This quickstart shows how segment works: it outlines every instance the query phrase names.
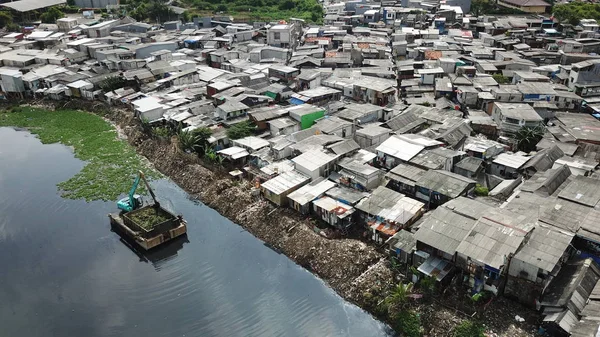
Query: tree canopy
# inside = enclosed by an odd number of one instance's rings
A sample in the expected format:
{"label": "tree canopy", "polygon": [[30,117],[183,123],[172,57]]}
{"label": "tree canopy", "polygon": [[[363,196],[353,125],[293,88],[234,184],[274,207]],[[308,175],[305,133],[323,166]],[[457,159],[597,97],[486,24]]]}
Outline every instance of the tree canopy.
{"label": "tree canopy", "polygon": [[228,138],[232,139],[233,140],[242,138],[253,135],[255,127],[248,121],[243,121],[245,122],[238,123],[232,126],[226,131]]}
{"label": "tree canopy", "polygon": [[591,3],[575,1],[570,3],[564,4],[558,4],[553,7],[553,12],[555,17],[562,22],[567,22],[573,25],[577,25],[581,19],[589,19],[600,20],[600,3]]}

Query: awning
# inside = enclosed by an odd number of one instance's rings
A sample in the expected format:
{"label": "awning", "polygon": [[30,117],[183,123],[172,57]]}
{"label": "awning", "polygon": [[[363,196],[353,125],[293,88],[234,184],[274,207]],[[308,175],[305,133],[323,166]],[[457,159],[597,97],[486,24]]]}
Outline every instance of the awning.
{"label": "awning", "polygon": [[295,98],[291,98],[290,101],[290,103],[296,105],[300,105],[305,104],[305,102],[299,99]]}
{"label": "awning", "polygon": [[383,223],[379,221],[374,221],[376,222],[370,222],[368,223],[371,228],[375,230],[385,234],[391,236],[395,234],[400,230],[400,226],[398,225],[394,225],[387,223]]}
{"label": "awning", "polygon": [[452,270],[453,266],[447,261],[435,256],[430,256],[425,262],[418,267],[418,271],[428,276],[436,277],[436,280],[439,281],[443,280],[446,275]]}

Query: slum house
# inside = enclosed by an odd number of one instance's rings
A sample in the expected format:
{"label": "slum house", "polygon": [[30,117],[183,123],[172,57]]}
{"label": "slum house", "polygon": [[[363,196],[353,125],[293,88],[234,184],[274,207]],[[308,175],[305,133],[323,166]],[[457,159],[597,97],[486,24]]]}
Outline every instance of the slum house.
{"label": "slum house", "polygon": [[385,187],[381,186],[376,189],[367,197],[361,200],[355,207],[359,210],[360,222],[368,228],[371,234],[371,239],[381,244],[386,241],[401,229],[408,228],[417,220],[420,218],[424,210],[424,204]]}
{"label": "slum house", "polygon": [[467,156],[457,163],[456,164],[453,169],[453,172],[460,175],[473,180],[480,181],[480,178],[485,168],[484,160],[479,158]]}
{"label": "slum house", "polygon": [[229,100],[224,103],[216,107],[214,114],[214,117],[224,121],[236,120],[237,119],[242,119],[246,120],[247,119],[246,115],[249,109],[249,107],[242,103],[231,100]]}
{"label": "slum house", "polygon": [[325,116],[325,109],[314,105],[308,104],[304,104],[302,105],[296,106],[286,109],[288,112],[290,117],[300,123],[301,129],[304,130],[312,127],[315,121]]}
{"label": "slum house", "polygon": [[290,102],[291,104],[298,105],[307,104],[322,105],[326,104],[331,101],[337,101],[341,99],[342,92],[336,89],[325,87],[318,87],[318,88],[301,91],[297,93],[292,95]]}
{"label": "slum house", "polygon": [[417,267],[420,272],[427,276],[434,276],[438,282],[448,282],[443,278],[452,273],[457,249],[466,236],[470,233],[478,219],[489,211],[492,207],[475,200],[460,197],[451,201],[427,214],[414,236],[417,242],[417,249],[414,254],[413,265]]}
{"label": "slum house", "polygon": [[542,172],[552,168],[556,161],[564,156],[564,154],[558,146],[554,146],[549,148],[541,150],[531,157],[521,168],[526,176],[529,177],[533,176],[537,172]]}
{"label": "slum house", "polygon": [[386,174],[386,178],[389,180],[386,186],[391,189],[400,193],[410,196],[416,196],[416,183],[419,178],[424,175],[427,170],[414,166],[406,164],[398,164]]}
{"label": "slum house", "polygon": [[574,235],[543,224],[538,224],[533,230],[530,236],[516,254],[511,258],[508,269],[507,281],[505,286],[504,294],[515,299],[520,302],[531,307],[535,307],[540,300],[542,295],[551,281],[556,277],[563,264],[571,254],[573,249],[571,245]]}
{"label": "slum house", "polygon": [[325,178],[318,178],[308,184],[303,186],[297,190],[292,192],[288,196],[290,207],[304,215],[310,214],[311,209],[311,202],[323,196],[327,191],[336,186],[335,183]]}
{"label": "slum house", "polygon": [[[325,146],[326,150],[327,149],[336,155],[341,156],[348,157],[353,156],[359,152],[360,147],[355,141],[350,139],[351,140],[345,140]],[[365,164],[365,162],[356,161],[361,164]]]}
{"label": "slum house", "polygon": [[444,147],[438,147],[429,150],[425,149],[415,156],[409,161],[410,164],[427,170],[432,170],[441,169],[451,172],[454,167],[466,154],[465,152],[452,150]]}
{"label": "slum house", "polygon": [[295,165],[296,170],[313,180],[315,180],[321,177],[327,177],[334,170],[334,166],[339,157],[328,154],[321,150],[316,149],[308,151],[292,159]]}
{"label": "slum house", "polygon": [[510,135],[516,133],[523,127],[543,127],[543,118],[538,115],[538,114],[530,105],[522,103],[503,103],[495,102],[493,107],[492,114],[494,121],[498,124],[501,134]]}
{"label": "slum house", "polygon": [[341,185],[348,186],[358,190],[372,190],[379,186],[383,177],[384,172],[374,167],[356,161],[349,158],[345,158],[337,165],[342,169],[338,171],[340,176],[339,180]]}
{"label": "slum house", "polygon": [[519,215],[504,209],[493,209],[484,214],[467,234],[456,249],[456,266],[466,271],[469,276],[469,284],[474,292],[489,291],[496,295],[501,291],[510,259],[519,249],[528,236],[536,221],[529,216]]}
{"label": "slum house", "polygon": [[354,133],[355,125],[348,121],[342,119],[336,116],[325,116],[315,121],[315,127],[318,129],[324,134],[329,135],[333,135],[344,138],[354,138]]}
{"label": "slum house", "polygon": [[289,135],[295,132],[300,131],[300,124],[296,121],[287,116],[268,121],[271,136],[275,137],[279,135]]}
{"label": "slum house", "polygon": [[586,143],[600,145],[600,121],[587,114],[565,113],[557,113],[556,118],[557,124],[562,132],[565,132],[575,140],[575,143],[579,144]]}
{"label": "slum house", "polygon": [[392,80],[388,80],[379,78],[368,77],[370,78],[364,77],[364,78],[354,81],[353,90],[353,99],[358,102],[364,102],[380,106],[384,106],[397,101],[396,81]]}
{"label": "slum house", "polygon": [[454,199],[460,196],[465,196],[469,195],[473,192],[476,183],[475,181],[448,171],[440,170],[428,170],[416,183],[416,198],[427,203],[427,208],[431,209],[441,205],[451,199]]}
{"label": "slum house", "polygon": [[378,121],[384,121],[390,118],[391,113],[387,112],[381,107],[375,105],[369,104],[345,103],[342,110],[334,114],[335,116],[350,122],[357,126],[366,124]]}
{"label": "slum house", "polygon": [[355,211],[354,207],[327,196],[323,196],[311,202],[313,206],[313,211],[317,218],[325,222],[335,228],[345,231],[353,224],[353,215]]}
{"label": "slum house", "polygon": [[406,230],[401,230],[394,234],[388,241],[388,246],[390,250],[391,255],[395,256],[398,260],[401,263],[408,266],[412,265],[412,259],[413,255],[416,250],[416,245],[417,241],[414,237],[414,234]]}
{"label": "slum house", "polygon": [[579,320],[580,315],[592,292],[596,286],[600,277],[600,270],[597,263],[591,259],[573,259],[565,264],[557,276],[550,284],[542,299],[541,303],[543,319],[542,326],[546,331],[554,336],[570,336],[571,330]]}
{"label": "slum house", "polygon": [[254,152],[258,151],[263,148],[269,147],[270,146],[269,142],[261,138],[253,136],[246,137],[234,140],[231,141],[234,146],[237,146],[245,149],[251,154]]}
{"label": "slum house", "polygon": [[509,179],[515,179],[519,177],[522,171],[523,166],[529,161],[530,157],[526,157],[518,154],[505,153],[501,153],[493,160],[490,169],[489,173],[496,176]]}
{"label": "slum house", "polygon": [[266,199],[278,206],[283,206],[288,204],[288,195],[306,184],[310,181],[310,178],[296,171],[290,171],[281,174],[265,182],[261,186],[261,192]]}
{"label": "slum house", "polygon": [[368,124],[364,127],[359,129],[355,132],[354,139],[362,148],[369,148],[380,145],[384,141],[390,137],[391,130],[387,128],[379,126],[375,124]]}
{"label": "slum house", "polygon": [[398,134],[411,133],[415,133],[421,130],[426,124],[426,120],[420,117],[412,111],[408,111],[410,107],[400,114],[386,121],[386,125],[392,130]]}
{"label": "slum house", "polygon": [[288,115],[288,111],[283,109],[279,106],[276,105],[267,107],[252,109],[248,111],[248,115],[249,119],[256,127],[257,131],[263,131],[269,129],[268,121],[276,119]]}

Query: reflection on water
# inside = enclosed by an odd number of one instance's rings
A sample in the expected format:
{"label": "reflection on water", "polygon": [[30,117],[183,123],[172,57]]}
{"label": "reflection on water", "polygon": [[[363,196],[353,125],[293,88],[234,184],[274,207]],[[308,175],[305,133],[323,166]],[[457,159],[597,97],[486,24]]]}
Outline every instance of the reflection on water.
{"label": "reflection on water", "polygon": [[117,211],[114,203],[61,199],[57,192],[56,183],[66,180],[82,168],[83,163],[75,159],[69,149],[58,144],[42,145],[30,134],[0,127],[0,307],[0,336],[334,336],[388,336],[388,328],[358,308],[344,301],[322,282],[211,209],[189,199],[185,192],[169,181],[164,180],[153,182],[161,204],[184,216],[188,222],[188,236],[172,242],[163,249],[143,253],[110,230],[107,213]]}

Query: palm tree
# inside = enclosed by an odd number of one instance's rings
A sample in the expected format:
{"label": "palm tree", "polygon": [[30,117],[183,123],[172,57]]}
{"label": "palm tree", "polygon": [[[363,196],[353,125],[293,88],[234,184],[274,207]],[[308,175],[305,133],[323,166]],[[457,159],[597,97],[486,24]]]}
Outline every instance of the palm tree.
{"label": "palm tree", "polygon": [[391,295],[386,298],[386,303],[392,307],[398,308],[402,309],[408,300],[408,295],[412,292],[414,284],[411,282],[406,284],[400,283],[395,287]]}
{"label": "palm tree", "polygon": [[534,150],[536,145],[541,139],[544,133],[544,127],[522,127],[515,135],[514,139],[516,140],[519,150],[525,152],[530,152]]}

